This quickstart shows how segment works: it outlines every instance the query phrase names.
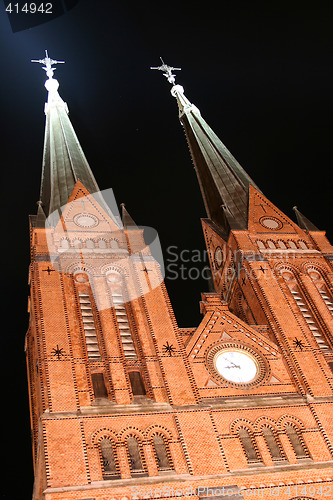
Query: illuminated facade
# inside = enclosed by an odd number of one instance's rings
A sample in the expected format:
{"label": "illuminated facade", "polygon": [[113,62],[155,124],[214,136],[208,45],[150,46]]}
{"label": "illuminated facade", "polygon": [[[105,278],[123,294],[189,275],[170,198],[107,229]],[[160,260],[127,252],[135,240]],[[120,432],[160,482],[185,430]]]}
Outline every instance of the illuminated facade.
{"label": "illuminated facade", "polygon": [[58,94],[58,83],[53,79],[52,62],[46,58],[48,96],[41,196],[37,216],[31,216],[30,321],[26,342],[35,474],[34,500],[101,500],[162,497],[243,499],[249,497],[299,499],[332,498],[333,472],[333,352],[333,248],[324,235],[296,209],[297,224],[280,211],[261,192],[184,95],[183,88],[173,82],[172,93],[177,100],[208,215],[202,222],[216,292],[203,294],[201,303],[202,321],[196,328],[179,328],[157,263],[144,243],[142,233],[123,206],[122,221],[106,206],[69,120],[67,107]]}

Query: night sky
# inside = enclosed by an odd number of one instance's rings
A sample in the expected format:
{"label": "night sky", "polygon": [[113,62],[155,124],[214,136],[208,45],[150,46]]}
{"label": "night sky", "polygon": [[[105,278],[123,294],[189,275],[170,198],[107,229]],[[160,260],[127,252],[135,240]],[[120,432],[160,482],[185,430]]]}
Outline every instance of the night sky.
{"label": "night sky", "polygon": [[[186,95],[200,110],[205,119],[269,199],[292,218],[294,204],[333,240],[333,225],[330,212],[332,173],[332,54],[332,8],[311,2],[177,2],[122,2],[81,0],[74,8],[61,17],[37,27],[13,33],[2,4],[0,19],[1,92],[2,280],[4,309],[2,313],[3,419],[3,455],[5,462],[0,498],[16,499],[31,498],[32,474],[28,403],[24,353],[24,338],[28,323],[27,312],[29,249],[28,214],[35,214],[39,192],[44,128],[45,74],[40,65],[30,63],[30,59],[42,59],[47,48],[51,58],[67,61],[65,65],[58,65],[55,76],[60,82],[60,94],[69,106],[70,118],[101,189],[113,188],[118,203],[124,202],[137,224],[154,227],[159,233],[167,264],[169,246],[176,246],[180,250],[203,251],[204,247],[200,218],[206,215],[174,98],[170,94],[170,86],[160,72],[150,71],[148,67],[159,65],[160,55],[169,65],[183,67],[176,80],[184,86]],[[183,327],[196,326],[200,320],[199,305],[200,293],[208,288],[205,280],[173,279],[167,274],[167,285],[179,325]],[[195,269],[192,275],[199,274],[206,263],[188,264]],[[13,480],[17,492],[12,494]]]}

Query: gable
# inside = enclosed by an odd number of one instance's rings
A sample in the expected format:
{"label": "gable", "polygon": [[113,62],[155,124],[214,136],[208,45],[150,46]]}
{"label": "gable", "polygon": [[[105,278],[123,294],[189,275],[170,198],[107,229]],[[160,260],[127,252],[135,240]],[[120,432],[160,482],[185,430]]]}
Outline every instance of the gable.
{"label": "gable", "polygon": [[304,231],[271,202],[260,192],[250,185],[249,196],[249,206],[248,229],[251,232],[267,234],[297,234],[304,235]]}
{"label": "gable", "polygon": [[55,232],[73,232],[88,233],[97,236],[101,236],[105,233],[113,232],[116,235],[122,229],[122,225],[120,221],[118,222],[111,212],[107,213],[107,207],[101,193],[90,194],[80,181],[77,182],[74,189],[66,205],[62,209],[60,220],[58,213],[50,216],[51,222],[53,217],[56,223]]}

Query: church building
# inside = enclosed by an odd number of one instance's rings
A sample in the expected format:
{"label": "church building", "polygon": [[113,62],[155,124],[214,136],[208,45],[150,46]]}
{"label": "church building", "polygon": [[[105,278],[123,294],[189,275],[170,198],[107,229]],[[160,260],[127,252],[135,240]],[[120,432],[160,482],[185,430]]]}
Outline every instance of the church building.
{"label": "church building", "polygon": [[48,93],[41,187],[37,214],[30,217],[31,262],[29,272],[29,326],[26,338],[26,349],[35,481],[32,500],[129,500],[177,497],[188,500],[248,499],[316,500],[333,497],[333,250],[324,233],[295,208],[297,223],[285,215],[261,191],[204,120],[198,108],[189,101],[167,65],[160,66],[172,87],[208,215],[202,221],[215,291],[201,293],[202,322],[194,328],[178,326],[163,279],[162,263],[157,261],[144,241],[143,230],[137,226],[123,204],[121,218],[114,207],[110,208],[99,189],[68,116],[68,109],[58,92],[59,83],[52,76],[56,62],[47,55],[41,62],[48,78],[45,84]]}

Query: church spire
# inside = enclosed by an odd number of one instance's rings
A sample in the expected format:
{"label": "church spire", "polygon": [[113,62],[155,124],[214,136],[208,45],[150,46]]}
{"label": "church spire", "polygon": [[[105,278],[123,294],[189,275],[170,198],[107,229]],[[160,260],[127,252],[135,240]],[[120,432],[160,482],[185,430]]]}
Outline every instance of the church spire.
{"label": "church spire", "polygon": [[68,105],[63,101],[58,92],[59,84],[53,77],[55,69],[53,65],[65,62],[50,59],[46,50],[46,57],[41,60],[31,60],[42,64],[48,78],[45,83],[48,94],[48,99],[45,105],[46,122],[44,144],[42,175],[39,207],[39,211],[43,210],[46,217],[66,204],[72,192],[77,181],[80,180],[90,194],[100,191],[68,116]]}
{"label": "church spire", "polygon": [[230,229],[247,229],[248,215],[248,193],[250,184],[260,191],[249,176],[201,116],[200,111],[186,97],[182,86],[175,84],[175,76],[171,71],[179,68],[170,67],[163,63],[161,67],[151,68],[161,70],[172,85],[171,94],[177,99],[180,120],[184,128],[199,182],[208,217],[228,234]]}

